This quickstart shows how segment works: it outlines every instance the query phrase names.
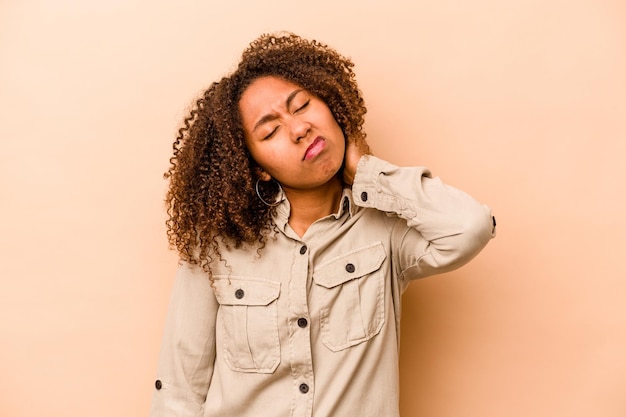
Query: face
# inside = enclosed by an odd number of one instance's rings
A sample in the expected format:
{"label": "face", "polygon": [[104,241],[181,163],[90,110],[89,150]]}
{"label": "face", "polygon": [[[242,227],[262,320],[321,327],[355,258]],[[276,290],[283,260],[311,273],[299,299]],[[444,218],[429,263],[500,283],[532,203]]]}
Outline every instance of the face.
{"label": "face", "polygon": [[325,102],[309,92],[294,84],[277,77],[266,76],[255,80],[243,93],[239,103],[246,144],[252,156],[264,171],[261,175],[261,179],[268,180],[273,177],[286,189],[302,190],[311,189],[325,185],[337,174],[342,165],[345,151],[345,137]]}

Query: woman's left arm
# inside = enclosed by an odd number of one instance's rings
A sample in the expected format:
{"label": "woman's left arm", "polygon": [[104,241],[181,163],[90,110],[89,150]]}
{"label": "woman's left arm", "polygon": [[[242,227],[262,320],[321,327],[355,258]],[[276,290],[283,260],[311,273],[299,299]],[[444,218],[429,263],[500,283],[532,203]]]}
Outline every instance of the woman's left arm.
{"label": "woman's left arm", "polygon": [[370,155],[365,154],[359,157],[354,175],[353,194],[355,203],[360,206],[373,208],[403,218],[406,222],[397,222],[392,231],[392,249],[397,273],[402,279],[409,280],[452,270],[461,266],[477,255],[495,234],[495,220],[489,207],[481,204],[464,192],[445,184],[438,178],[432,176],[429,170],[423,167],[402,168]]}

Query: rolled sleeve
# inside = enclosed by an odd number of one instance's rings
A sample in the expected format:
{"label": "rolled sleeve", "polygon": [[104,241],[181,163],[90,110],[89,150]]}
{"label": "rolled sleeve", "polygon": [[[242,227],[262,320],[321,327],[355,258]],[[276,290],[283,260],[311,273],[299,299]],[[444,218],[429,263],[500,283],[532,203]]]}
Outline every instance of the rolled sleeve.
{"label": "rolled sleeve", "polygon": [[392,237],[399,275],[405,279],[413,279],[454,269],[464,264],[477,255],[495,234],[495,221],[489,207],[481,204],[464,192],[445,184],[425,167],[401,168],[372,156],[365,155],[359,162],[353,186],[353,199],[358,206],[374,208],[398,217],[406,222],[395,225]]}
{"label": "rolled sleeve", "polygon": [[201,415],[213,370],[215,355],[215,323],[218,305],[206,274],[199,268],[183,264],[179,268],[175,279],[166,321],[159,359],[150,415],[152,417],[188,417]]}

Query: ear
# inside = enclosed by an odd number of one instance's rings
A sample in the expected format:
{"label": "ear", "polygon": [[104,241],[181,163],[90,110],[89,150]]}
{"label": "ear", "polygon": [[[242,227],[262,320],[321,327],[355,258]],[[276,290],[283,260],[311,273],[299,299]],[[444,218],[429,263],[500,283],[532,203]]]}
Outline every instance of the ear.
{"label": "ear", "polygon": [[270,174],[269,174],[261,168],[257,166],[255,170],[257,175],[261,180],[262,181],[270,181],[272,178]]}

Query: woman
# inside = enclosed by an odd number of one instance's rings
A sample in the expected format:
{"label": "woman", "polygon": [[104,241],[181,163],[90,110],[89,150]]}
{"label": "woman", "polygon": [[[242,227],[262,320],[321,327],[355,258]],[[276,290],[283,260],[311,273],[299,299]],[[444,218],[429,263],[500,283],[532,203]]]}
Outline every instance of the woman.
{"label": "woman", "polygon": [[399,168],[371,155],[362,129],[365,106],[355,81],[351,62],[323,44],[290,34],[260,36],[243,54],[236,71],[212,85],[198,101],[178,135],[169,171],[170,187],[167,197],[169,241],[178,249],[182,262],[176,278],[164,334],[151,416],[260,417],[398,416],[398,356],[401,295],[411,280],[455,269],[473,258],[495,234],[495,224],[488,207],[433,177],[426,168]]}

